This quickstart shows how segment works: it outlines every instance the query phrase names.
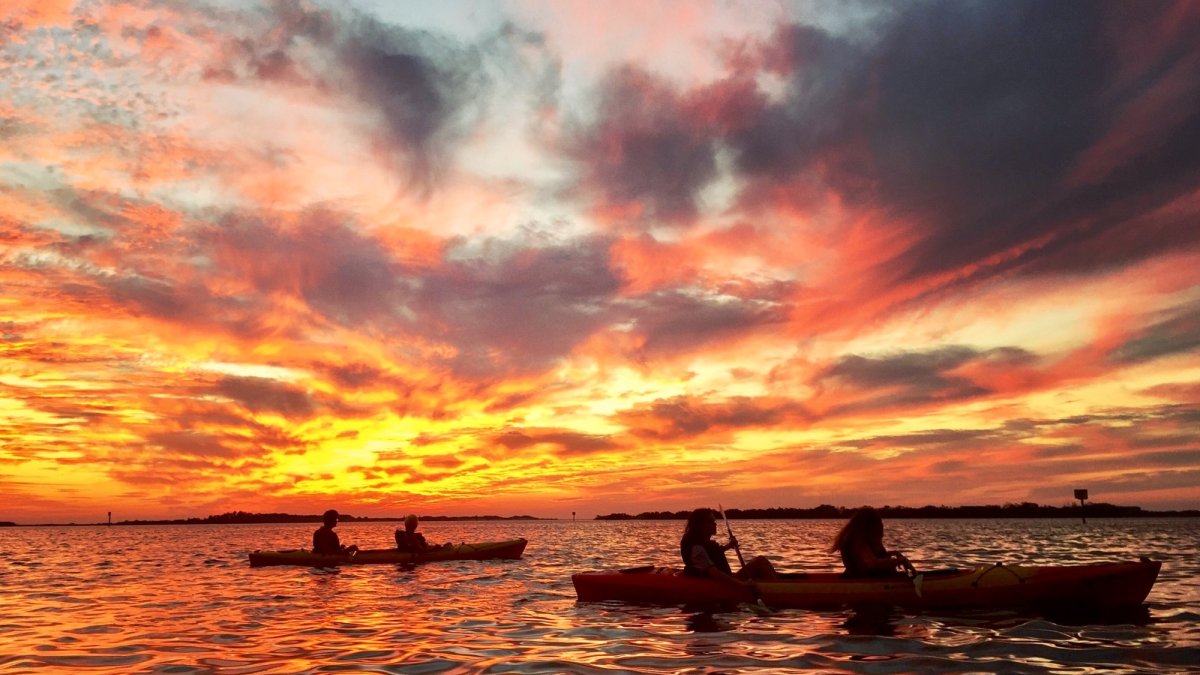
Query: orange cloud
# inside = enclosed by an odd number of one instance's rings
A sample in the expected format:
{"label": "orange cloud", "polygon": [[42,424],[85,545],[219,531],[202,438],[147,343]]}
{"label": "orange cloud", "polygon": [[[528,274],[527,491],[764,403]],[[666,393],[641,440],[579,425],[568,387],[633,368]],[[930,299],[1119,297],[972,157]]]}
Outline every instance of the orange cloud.
{"label": "orange cloud", "polygon": [[71,24],[75,0],[13,0],[0,9],[0,19],[4,19],[9,24],[19,28],[28,29],[34,29],[46,26],[67,26]]}

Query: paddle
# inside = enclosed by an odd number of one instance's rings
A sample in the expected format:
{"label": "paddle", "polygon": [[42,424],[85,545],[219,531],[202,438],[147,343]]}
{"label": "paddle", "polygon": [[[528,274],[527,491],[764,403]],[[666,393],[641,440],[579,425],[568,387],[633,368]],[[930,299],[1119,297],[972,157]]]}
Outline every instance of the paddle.
{"label": "paddle", "polygon": [[[749,581],[755,603],[747,603],[750,608],[756,613],[762,615],[771,611],[765,604],[753,579]],[[727,518],[722,506],[719,503],[719,511],[726,527],[727,533],[730,539],[735,542],[734,549],[737,555],[741,567],[745,568],[745,561],[740,549],[740,545],[736,545],[736,538],[733,534]]]}
{"label": "paddle", "polygon": [[915,592],[918,598],[922,598],[923,574],[918,573],[915,568],[908,559],[901,554],[902,560],[902,565],[908,578],[912,581]]}

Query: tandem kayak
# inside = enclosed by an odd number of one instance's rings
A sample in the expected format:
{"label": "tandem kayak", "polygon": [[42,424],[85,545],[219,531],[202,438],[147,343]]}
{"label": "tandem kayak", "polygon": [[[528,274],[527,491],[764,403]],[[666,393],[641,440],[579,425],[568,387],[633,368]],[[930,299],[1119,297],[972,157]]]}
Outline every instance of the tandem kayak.
{"label": "tandem kayak", "polygon": [[[1025,566],[1000,564],[963,569],[946,569],[921,573],[916,577],[848,578],[838,573],[783,574],[778,580],[756,582],[759,597],[770,608],[809,608],[851,605],[889,605],[913,608],[1005,608],[1112,609],[1136,607],[1145,600],[1156,580],[1162,563],[1143,558],[1140,562],[1105,563],[1068,566]],[[753,602],[752,590],[704,578],[684,576],[680,569],[650,566],[625,570],[577,573],[571,577],[580,601],[618,601],[653,604],[697,604]]]}
{"label": "tandem kayak", "polygon": [[404,552],[393,549],[360,550],[354,555],[329,555],[315,554],[308,550],[266,551],[255,551],[248,554],[251,567],[290,565],[318,567],[377,564],[413,564],[442,561],[508,559],[520,559],[527,544],[527,539],[519,538],[513,540],[478,543],[465,543],[434,548],[420,552]]}

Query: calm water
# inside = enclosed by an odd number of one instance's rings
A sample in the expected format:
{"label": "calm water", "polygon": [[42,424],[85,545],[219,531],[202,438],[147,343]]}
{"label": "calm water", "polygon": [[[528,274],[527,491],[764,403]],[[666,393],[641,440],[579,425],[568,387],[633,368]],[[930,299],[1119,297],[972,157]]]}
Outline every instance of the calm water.
{"label": "calm water", "polygon": [[[531,541],[521,561],[437,563],[413,568],[366,566],[327,571],[280,567],[250,569],[245,554],[252,549],[298,548],[308,542],[315,525],[0,528],[0,673],[192,673],[441,672],[596,673],[836,672],[1200,672],[1200,520],[1067,520],[888,521],[888,543],[907,552],[918,566],[1005,562],[1060,564],[1133,559],[1143,554],[1165,562],[1145,612],[1108,624],[1059,623],[1043,617],[991,611],[926,614],[895,612],[863,617],[852,610],[696,613],[672,608],[577,603],[569,575],[575,571],[674,561],[682,522],[532,522],[424,523],[430,541],[482,541],[524,536]],[[745,553],[769,553],[781,570],[835,570],[835,558],[822,550],[840,523],[833,521],[733,521]],[[382,548],[391,540],[392,524],[344,524],[338,527],[344,542]]]}

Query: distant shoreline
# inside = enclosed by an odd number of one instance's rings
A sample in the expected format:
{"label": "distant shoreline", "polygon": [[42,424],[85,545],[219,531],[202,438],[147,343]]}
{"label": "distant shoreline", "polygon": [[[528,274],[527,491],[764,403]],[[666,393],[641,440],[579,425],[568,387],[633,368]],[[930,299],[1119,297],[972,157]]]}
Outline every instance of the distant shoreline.
{"label": "distant shoreline", "polygon": [[[1121,506],[1104,503],[1087,504],[1083,509],[1078,505],[1056,507],[1039,505],[1027,502],[1018,504],[971,506],[929,506],[917,507],[891,506],[875,507],[883,519],[987,519],[1010,518],[1135,518],[1200,517],[1200,510],[1147,511],[1137,506]],[[726,509],[725,514],[729,519],[847,519],[858,509],[826,505],[809,508]],[[634,515],[619,513],[595,516],[595,520],[685,520],[691,511],[645,512]]]}
{"label": "distant shoreline", "polygon": [[[161,520],[125,520],[112,522],[111,526],[150,525],[189,525],[319,523],[323,522],[323,516],[319,514],[298,515],[277,513],[259,514],[243,512],[231,512],[226,514],[212,515],[202,518],[173,519]],[[554,520],[525,515],[511,516],[473,515],[471,516],[420,516],[421,521],[515,521]],[[111,525],[108,522],[75,523],[39,523],[26,525],[3,521],[0,527],[85,527]],[[371,517],[367,516],[359,517],[348,514],[339,514],[339,522],[403,522],[404,516]]]}
{"label": "distant shoreline", "polygon": [[[1200,509],[1152,511],[1136,506],[1121,506],[1104,503],[1087,504],[1082,511],[1079,505],[1059,506],[1044,506],[1026,502],[1018,504],[971,506],[927,506],[919,507],[891,506],[875,507],[884,519],[992,519],[1015,518],[1155,518],[1200,517]],[[148,525],[276,524],[322,522],[322,515],[316,514],[251,513],[238,511],[198,518],[155,520],[126,520],[111,522],[111,526]],[[822,505],[814,508],[727,509],[725,513],[729,519],[846,519],[854,512],[855,508]],[[593,520],[606,521],[651,520],[685,520],[691,511],[646,511],[635,515],[620,513],[594,516]],[[430,515],[419,517],[423,521],[558,521],[566,518],[544,518],[525,515],[508,516],[486,515],[456,516]],[[19,524],[11,521],[0,521],[0,527],[85,527],[110,525],[106,522]],[[370,517],[339,514],[340,522],[403,522],[402,516]]]}

